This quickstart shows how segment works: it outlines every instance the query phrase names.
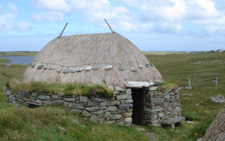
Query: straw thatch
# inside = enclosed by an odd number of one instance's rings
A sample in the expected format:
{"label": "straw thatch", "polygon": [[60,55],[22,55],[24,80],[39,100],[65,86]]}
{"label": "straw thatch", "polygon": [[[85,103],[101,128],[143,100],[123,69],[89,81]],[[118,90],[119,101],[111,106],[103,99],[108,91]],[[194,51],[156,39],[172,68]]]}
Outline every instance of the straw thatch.
{"label": "straw thatch", "polygon": [[[102,33],[98,34],[88,34],[82,35],[64,36],[60,38],[57,38],[48,43],[35,57],[24,73],[23,80],[24,82],[35,81],[42,81],[51,82],[58,81],[62,83],[72,82],[76,82],[86,84],[100,84],[105,83],[109,85],[124,87],[125,80],[126,81],[153,82],[158,82],[162,80],[162,76],[154,66],[145,56],[134,44],[127,39],[121,35],[116,33]],[[80,72],[77,70],[81,68],[87,69]],[[135,67],[133,69],[131,72],[131,67]],[[120,70],[118,69],[120,66]]]}
{"label": "straw thatch", "polygon": [[217,116],[213,122],[212,122],[210,126],[207,130],[205,135],[202,139],[201,141],[225,141],[225,105],[222,110]]}

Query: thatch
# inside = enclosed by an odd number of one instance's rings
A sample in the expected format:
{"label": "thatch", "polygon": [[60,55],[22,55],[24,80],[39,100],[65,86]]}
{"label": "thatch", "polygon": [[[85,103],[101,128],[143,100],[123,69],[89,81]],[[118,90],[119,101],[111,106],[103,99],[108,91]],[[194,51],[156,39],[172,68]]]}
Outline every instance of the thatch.
{"label": "thatch", "polygon": [[211,124],[207,130],[205,135],[202,139],[201,141],[224,141],[225,139],[225,106],[224,106],[220,113],[219,113],[215,119]]}
{"label": "thatch", "polygon": [[[23,80],[24,82],[35,81],[44,81],[49,82],[60,81],[61,83],[74,82],[86,84],[100,84],[105,83],[109,85],[124,87],[125,81],[156,82],[162,81],[162,77],[158,70],[154,66],[138,48],[131,42],[127,39],[121,35],[116,33],[101,33],[99,34],[87,34],[83,35],[63,36],[61,38],[57,38],[48,43],[35,57],[24,73]],[[89,67],[90,71],[86,71],[76,72],[81,68],[86,68]],[[130,71],[132,66],[135,71],[136,72]],[[120,70],[117,68],[120,67]],[[141,69],[139,68],[144,67]]]}

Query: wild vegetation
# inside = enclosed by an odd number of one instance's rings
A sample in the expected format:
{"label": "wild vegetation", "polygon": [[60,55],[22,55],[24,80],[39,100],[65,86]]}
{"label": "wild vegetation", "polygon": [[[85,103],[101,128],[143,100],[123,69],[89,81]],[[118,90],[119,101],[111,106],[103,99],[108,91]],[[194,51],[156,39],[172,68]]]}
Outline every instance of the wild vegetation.
{"label": "wild vegetation", "polygon": [[6,52],[0,52],[0,56],[34,56],[39,52],[35,51],[10,51]]}
{"label": "wild vegetation", "polygon": [[[169,128],[165,129],[157,127],[147,126],[142,126],[146,131],[139,132],[135,129],[131,127],[122,127],[111,125],[100,125],[91,123],[70,111],[61,107],[54,108],[50,107],[44,107],[37,109],[30,109],[20,105],[20,108],[14,108],[14,104],[7,104],[4,93],[0,94],[0,140],[151,140],[154,138],[145,136],[146,133],[151,133],[160,140],[196,140],[204,135],[206,130],[210,124],[219,112],[224,104],[212,102],[209,97],[216,95],[220,95],[225,96],[225,88],[223,87],[225,84],[225,53],[207,54],[199,53],[201,54],[188,54],[166,55],[146,55],[161,73],[167,84],[165,87],[169,87],[177,84],[181,88],[180,93],[180,100],[182,108],[182,114],[187,120],[195,122],[193,124],[189,124],[185,121],[181,127],[175,127],[174,131]],[[0,90],[2,93],[3,89],[2,86],[8,82],[12,78],[20,79],[27,66],[21,65],[14,65],[6,68],[4,64],[0,64]],[[190,79],[192,89],[187,89],[188,85],[188,79]],[[218,79],[218,83],[217,87],[215,82],[216,76]],[[79,125],[75,123],[73,119],[79,121]],[[0,59],[0,62],[8,61]]]}

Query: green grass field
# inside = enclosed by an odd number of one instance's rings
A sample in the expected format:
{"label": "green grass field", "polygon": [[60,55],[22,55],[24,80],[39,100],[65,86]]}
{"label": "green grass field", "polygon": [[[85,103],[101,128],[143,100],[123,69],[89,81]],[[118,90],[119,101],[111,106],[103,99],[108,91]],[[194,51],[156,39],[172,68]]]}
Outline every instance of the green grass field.
{"label": "green grass field", "polygon": [[[147,131],[139,132],[131,127],[120,127],[112,125],[102,125],[94,124],[84,120],[79,116],[62,107],[57,108],[47,107],[43,107],[39,109],[29,109],[21,105],[21,108],[15,109],[12,104],[7,104],[5,101],[5,95],[1,92],[0,97],[0,140],[139,140],[149,140],[153,139],[144,135],[147,133],[154,133],[154,136],[163,141],[165,140],[186,141],[195,141],[199,138],[203,137],[207,128],[219,112],[224,104],[212,102],[208,98],[214,95],[220,95],[225,96],[225,53],[207,54],[199,53],[201,54],[183,54],[161,55],[146,55],[161,73],[163,77],[166,81],[175,81],[181,89],[180,92],[180,100],[182,108],[182,114],[188,120],[194,121],[195,124],[191,125],[184,122],[183,123],[182,127],[176,127],[174,131],[170,129],[164,129],[159,127],[143,126]],[[17,77],[17,79],[21,78],[26,66],[22,65],[14,65],[6,68],[4,64],[0,64],[0,91],[2,92],[2,87],[9,79]],[[191,80],[192,89],[186,89],[188,86],[188,79]],[[80,125],[78,125],[70,120],[75,119],[80,121]],[[217,87],[214,80],[217,76],[218,80],[218,85]],[[8,61],[0,58],[0,62]],[[192,96],[184,95],[186,94],[192,94]]]}

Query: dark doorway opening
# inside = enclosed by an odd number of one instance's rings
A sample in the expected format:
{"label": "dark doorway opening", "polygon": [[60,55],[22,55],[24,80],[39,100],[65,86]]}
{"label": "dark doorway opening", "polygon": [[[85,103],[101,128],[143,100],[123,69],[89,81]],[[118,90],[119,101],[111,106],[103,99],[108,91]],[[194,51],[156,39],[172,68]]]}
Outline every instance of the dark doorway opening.
{"label": "dark doorway opening", "polygon": [[132,122],[134,124],[139,125],[143,123],[143,89],[132,89],[132,93],[133,105]]}

